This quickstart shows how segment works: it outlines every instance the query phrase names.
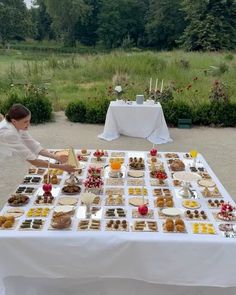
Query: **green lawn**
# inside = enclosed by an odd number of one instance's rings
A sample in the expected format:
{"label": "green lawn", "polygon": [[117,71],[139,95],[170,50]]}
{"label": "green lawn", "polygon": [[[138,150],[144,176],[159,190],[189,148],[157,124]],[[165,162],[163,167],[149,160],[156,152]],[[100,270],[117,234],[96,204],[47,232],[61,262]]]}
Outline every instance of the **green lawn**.
{"label": "green lawn", "polygon": [[[90,54],[78,54],[54,53],[41,51],[25,50],[11,50],[7,52],[0,50],[0,99],[4,100],[9,90],[14,88],[23,89],[23,83],[35,83],[40,85],[44,84],[48,89],[48,94],[53,104],[55,110],[62,110],[71,101],[79,98],[86,99],[90,97],[99,97],[97,98],[109,97],[108,89],[120,83],[125,89],[124,97],[131,99],[135,98],[136,94],[142,94],[149,85],[150,76],[154,82],[156,78],[164,80],[164,86],[174,85],[175,89],[174,95],[175,99],[182,99],[191,103],[189,104],[207,100],[214,80],[220,80],[228,86],[231,94],[232,101],[236,101],[236,54],[226,52],[218,53],[188,53],[181,51],[164,52],[138,51],[129,52],[121,51],[114,51],[110,53]],[[111,93],[110,98],[115,97]]]}

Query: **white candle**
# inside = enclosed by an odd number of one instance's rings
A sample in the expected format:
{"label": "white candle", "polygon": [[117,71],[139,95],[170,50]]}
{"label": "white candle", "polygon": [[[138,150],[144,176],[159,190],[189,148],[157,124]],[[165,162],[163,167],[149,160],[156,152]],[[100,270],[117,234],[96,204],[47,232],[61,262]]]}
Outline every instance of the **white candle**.
{"label": "white candle", "polygon": [[163,89],[163,78],[162,80],[160,92],[162,93]]}
{"label": "white candle", "polygon": [[152,87],[152,78],[150,78],[150,86],[149,90],[151,93]]}
{"label": "white candle", "polygon": [[157,77],[155,87],[155,92],[157,92],[158,79]]}

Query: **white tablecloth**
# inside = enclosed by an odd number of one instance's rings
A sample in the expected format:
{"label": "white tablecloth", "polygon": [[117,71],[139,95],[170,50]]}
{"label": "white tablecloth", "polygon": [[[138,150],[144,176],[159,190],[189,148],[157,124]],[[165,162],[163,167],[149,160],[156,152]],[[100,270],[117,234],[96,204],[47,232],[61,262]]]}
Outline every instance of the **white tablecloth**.
{"label": "white tablecloth", "polygon": [[[96,232],[81,232],[76,230],[78,220],[74,217],[72,230],[57,231],[48,230],[50,220],[47,221],[42,231],[21,231],[17,228],[12,230],[0,230],[0,295],[35,295],[47,294],[63,295],[92,294],[92,293],[104,295],[109,294],[143,294],[145,289],[147,294],[157,294],[157,289],[162,294],[204,294],[222,294],[222,289],[217,287],[234,287],[224,289],[224,294],[235,294],[236,288],[235,268],[236,244],[234,239],[226,239],[218,229],[219,222],[214,221],[205,199],[201,197],[198,201],[201,203],[201,208],[206,211],[211,221],[216,227],[217,235],[197,235],[191,234],[191,227],[189,222],[187,226],[188,234],[165,233],[161,230],[163,221],[158,219],[159,233],[115,232],[100,231]],[[197,157],[216,183],[225,200],[234,203],[201,155]],[[175,196],[176,207],[180,206],[182,199]],[[32,197],[27,209],[33,206],[34,197]],[[164,164],[167,169],[167,160],[162,157]],[[129,156],[134,152],[127,152],[126,162]],[[149,196],[153,187],[148,187]],[[192,184],[197,190],[197,185]],[[182,160],[182,154],[178,154]],[[175,288],[170,286],[180,286]]]}
{"label": "white tablecloth", "polygon": [[149,104],[145,104],[139,105],[134,102],[130,105],[126,104],[122,104],[118,102],[111,102],[107,112],[105,124],[103,133],[97,137],[110,141],[118,138],[122,134],[128,136],[145,138],[151,142],[155,144],[159,144],[166,143],[172,141],[169,134],[162,108],[160,103],[151,105]]}

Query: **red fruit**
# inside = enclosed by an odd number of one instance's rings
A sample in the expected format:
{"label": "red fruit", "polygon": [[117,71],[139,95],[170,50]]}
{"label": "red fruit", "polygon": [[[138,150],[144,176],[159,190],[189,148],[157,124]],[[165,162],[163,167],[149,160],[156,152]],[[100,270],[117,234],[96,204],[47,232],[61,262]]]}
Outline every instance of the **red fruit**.
{"label": "red fruit", "polygon": [[157,154],[157,149],[154,148],[150,150],[150,155],[152,156],[156,156]]}
{"label": "red fruit", "polygon": [[49,183],[45,183],[43,186],[44,193],[45,192],[50,192],[52,189],[52,185]]}
{"label": "red fruit", "polygon": [[142,215],[146,215],[148,212],[148,208],[146,204],[142,204],[144,205],[140,205],[138,208],[138,212]]}

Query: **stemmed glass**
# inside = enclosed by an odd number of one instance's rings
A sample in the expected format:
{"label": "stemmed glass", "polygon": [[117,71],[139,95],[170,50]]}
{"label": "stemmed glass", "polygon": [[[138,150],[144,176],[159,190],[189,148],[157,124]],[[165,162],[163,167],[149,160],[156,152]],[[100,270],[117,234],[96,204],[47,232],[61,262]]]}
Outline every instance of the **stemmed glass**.
{"label": "stemmed glass", "polygon": [[191,156],[193,159],[193,167],[197,168],[196,167],[196,164],[198,152],[197,150],[190,150],[190,152],[189,152]]}

